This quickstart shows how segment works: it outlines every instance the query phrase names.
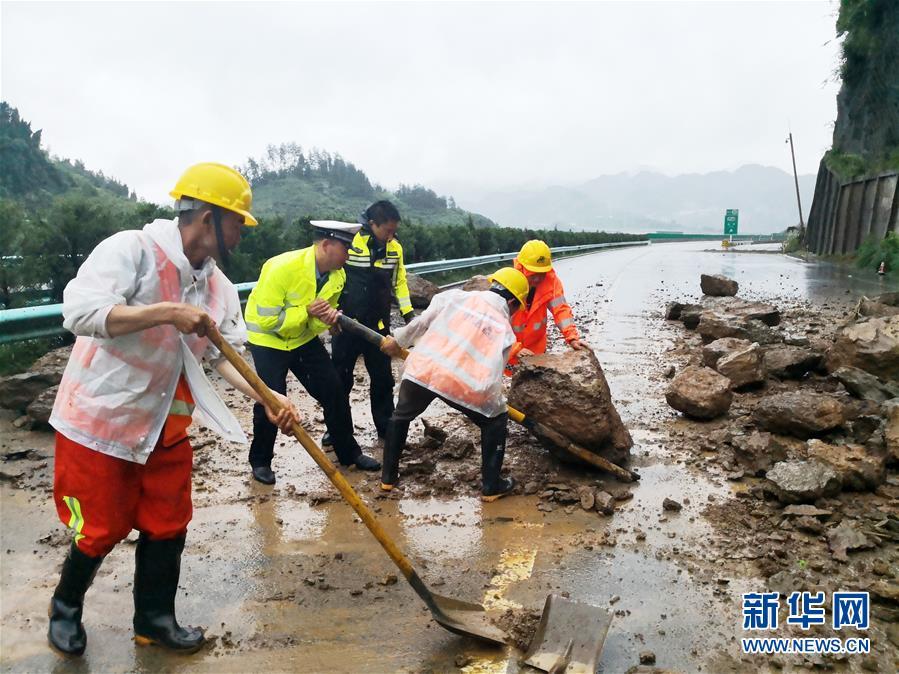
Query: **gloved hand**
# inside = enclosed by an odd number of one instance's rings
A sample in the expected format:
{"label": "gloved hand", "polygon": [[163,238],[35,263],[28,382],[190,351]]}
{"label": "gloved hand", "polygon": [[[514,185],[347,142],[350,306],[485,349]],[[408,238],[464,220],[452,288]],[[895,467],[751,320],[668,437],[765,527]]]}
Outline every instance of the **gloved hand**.
{"label": "gloved hand", "polygon": [[415,315],[414,311],[410,311],[402,316],[406,326],[407,325],[409,324],[414,320],[415,316]]}

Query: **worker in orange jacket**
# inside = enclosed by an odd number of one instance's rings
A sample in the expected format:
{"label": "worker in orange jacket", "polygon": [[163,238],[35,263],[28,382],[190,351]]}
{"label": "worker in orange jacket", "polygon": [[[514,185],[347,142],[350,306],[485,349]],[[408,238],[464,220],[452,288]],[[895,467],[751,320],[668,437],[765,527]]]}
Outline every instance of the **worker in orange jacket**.
{"label": "worker in orange jacket", "polygon": [[554,320],[568,345],[574,350],[589,349],[588,345],[582,341],[574,322],[571,309],[564,295],[563,285],[552,267],[550,247],[542,240],[530,240],[523,245],[514,263],[514,267],[527,277],[530,289],[526,305],[514,314],[511,320],[518,344],[512,351],[513,355],[508,364],[513,365],[518,362],[518,357],[545,353],[547,346],[547,311],[551,312]]}

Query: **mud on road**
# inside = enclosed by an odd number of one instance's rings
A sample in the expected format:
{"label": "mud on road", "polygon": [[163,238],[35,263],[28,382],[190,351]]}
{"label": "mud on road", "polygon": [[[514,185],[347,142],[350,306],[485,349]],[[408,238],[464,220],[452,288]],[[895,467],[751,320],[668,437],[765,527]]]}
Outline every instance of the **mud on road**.
{"label": "mud on road", "polygon": [[[816,505],[831,515],[789,516],[757,487],[762,481],[729,462],[736,424],[764,395],[798,386],[786,381],[736,395],[727,419],[691,422],[665,404],[669,366],[678,371],[697,358],[698,337],[678,323],[664,321],[666,302],[699,300],[699,270],[738,279],[744,298],[777,304],[792,330],[816,329],[809,338],[825,340],[861,294],[883,292],[877,283],[778,256],[704,252],[707,244],[679,244],[609,252],[558,263],[577,320],[603,365],[616,405],[635,442],[632,465],[643,479],[627,486],[596,472],[558,463],[519,427],[511,425],[505,467],[519,481],[519,493],[491,504],[479,502],[479,450],[476,428],[438,402],[413,426],[402,469],[402,487],[389,495],[380,494],[377,476],[349,470],[347,476],[408,553],[428,585],[442,594],[480,602],[511,632],[519,648],[489,649],[440,629],[355,515],[293,439],[280,438],[276,447],[277,485],[268,488],[250,481],[244,448],[220,442],[203,430],[195,430],[194,519],[189,530],[178,603],[180,621],[207,626],[212,643],[197,655],[176,658],[131,642],[132,544],[120,544],[104,563],[86,600],[87,655],[80,661],[65,661],[49,651],[45,643],[46,609],[69,538],[52,505],[52,435],[15,428],[9,414],[0,421],[2,532],[0,536],[0,665],[4,671],[353,672],[518,672],[521,650],[548,593],[560,593],[607,608],[614,616],[602,657],[602,672],[623,672],[653,659],[661,671],[896,671],[897,658],[896,599],[877,595],[872,606],[872,655],[810,658],[740,655],[742,591],[869,588],[887,594],[896,586],[899,555],[895,541],[870,534],[885,515],[896,515],[897,479],[894,468],[875,492],[844,492]],[[845,561],[835,559],[823,530],[837,520],[862,521],[874,547],[848,550]],[[364,396],[367,384],[361,362],[352,401],[360,444],[381,455]],[[324,429],[320,411],[294,386],[308,428],[317,439]],[[223,393],[249,431],[251,410],[238,394]],[[834,387],[825,377],[811,386]]]}

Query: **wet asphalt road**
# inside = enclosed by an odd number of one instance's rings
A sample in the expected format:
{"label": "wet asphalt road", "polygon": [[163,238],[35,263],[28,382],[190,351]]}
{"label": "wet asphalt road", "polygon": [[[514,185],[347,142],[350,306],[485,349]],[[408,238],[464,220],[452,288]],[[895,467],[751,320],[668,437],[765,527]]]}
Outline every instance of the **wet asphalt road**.
{"label": "wet asphalt road", "polygon": [[[726,592],[717,580],[725,573],[695,563],[710,531],[699,512],[708,495],[728,495],[734,487],[689,471],[667,450],[659,426],[670,417],[657,376],[678,333],[661,319],[666,301],[699,299],[699,273],[722,273],[738,280],[746,299],[845,300],[845,292],[873,294],[891,289],[887,280],[771,254],[704,252],[714,245],[704,242],[629,248],[560,261],[557,266],[576,316],[602,363],[620,414],[635,436],[634,463],[644,477],[611,519],[592,512],[537,511],[537,496],[516,496],[486,505],[473,498],[377,500],[378,514],[436,592],[482,603],[490,610],[522,607],[540,609],[548,592],[561,592],[616,612],[601,661],[603,672],[621,672],[638,663],[638,652],[654,650],[659,666],[684,671],[716,671],[709,654],[714,650],[734,650],[739,631],[739,593],[760,587],[758,579],[726,571]],[[87,598],[84,620],[89,634],[88,653],[81,660],[66,660],[50,652],[45,641],[46,609],[65,547],[39,544],[44,535],[63,541],[45,480],[33,491],[2,484],[0,668],[13,672],[282,672],[379,672],[460,671],[454,661],[462,654],[465,672],[517,672],[519,652],[485,648],[436,627],[411,589],[388,578],[396,569],[348,506],[335,501],[313,506],[293,491],[328,492],[328,481],[298,447],[283,445],[275,461],[280,481],[274,490],[249,482],[240,448],[201,452],[204,479],[196,485],[195,513],[185,554],[178,608],[181,621],[208,626],[215,645],[195,655],[180,658],[137,646],[130,640],[132,545],[122,544],[107,558]],[[17,432],[3,421],[3,438],[47,452],[53,439],[47,434]],[[349,477],[371,503],[376,480],[353,471]],[[689,501],[680,514],[662,518],[661,502],[666,496]],[[366,403],[357,394],[356,423],[371,429]],[[361,436],[373,446],[370,429]],[[245,405],[240,420],[250,423]],[[435,405],[433,416],[447,411]]]}

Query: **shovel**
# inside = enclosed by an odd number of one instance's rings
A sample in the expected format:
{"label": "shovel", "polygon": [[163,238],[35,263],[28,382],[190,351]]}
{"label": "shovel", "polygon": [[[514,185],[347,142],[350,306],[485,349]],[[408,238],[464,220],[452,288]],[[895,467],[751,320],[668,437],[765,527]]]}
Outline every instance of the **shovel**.
{"label": "shovel", "polygon": [[600,656],[611,621],[611,614],[606,610],[581,602],[570,600],[558,595],[551,594],[547,598],[538,628],[523,659],[525,664],[553,674],[594,674],[599,663]]}
{"label": "shovel", "polygon": [[[639,475],[635,472],[625,469],[590,451],[572,442],[568,438],[537,421],[530,419],[522,412],[507,405],[508,416],[514,421],[524,426],[539,438],[546,438],[569,453],[596,467],[611,473],[625,482],[632,482],[639,479]],[[356,335],[377,346],[381,344],[385,337],[379,333],[363,325],[350,317],[341,314],[338,318],[338,325],[348,332]],[[403,348],[401,356],[404,360],[408,355],[408,351]]]}
{"label": "shovel", "polygon": [[[356,512],[396,565],[409,583],[428,608],[436,622],[453,633],[473,637],[498,646],[507,643],[507,635],[488,621],[484,606],[434,594],[428,589],[407,558],[378,522],[373,513],[300,424],[294,423],[291,432],[327,476],[343,497]],[[281,410],[281,405],[247,362],[236,353],[232,346],[223,339],[217,328],[213,327],[208,332],[209,339],[262,398],[266,406],[275,411]]]}

